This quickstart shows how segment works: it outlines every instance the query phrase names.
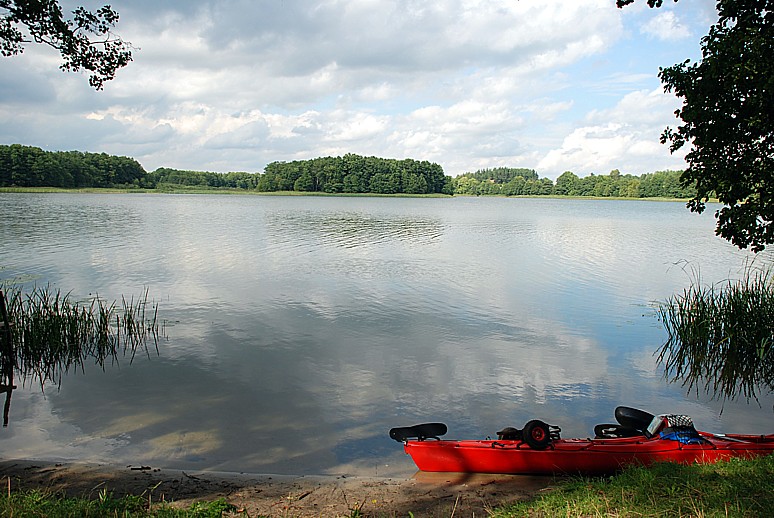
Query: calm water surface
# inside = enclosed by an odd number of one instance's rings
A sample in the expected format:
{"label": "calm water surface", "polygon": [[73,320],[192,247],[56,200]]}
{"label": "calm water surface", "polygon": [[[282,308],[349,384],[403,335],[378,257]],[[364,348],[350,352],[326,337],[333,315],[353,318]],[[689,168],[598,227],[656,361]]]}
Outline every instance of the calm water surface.
{"label": "calm water surface", "polygon": [[665,337],[652,305],[687,286],[697,271],[706,284],[738,277],[749,257],[714,235],[713,208],[700,217],[687,211],[682,203],[490,198],[430,199],[172,195],[0,194],[0,278],[51,285],[79,297],[97,293],[111,300],[140,295],[147,287],[167,325],[158,353],[102,369],[93,366],[65,378],[60,389],[27,384],[13,394],[10,427],[0,430],[0,447],[4,457],[81,460],[175,468],[296,474],[406,475],[415,471],[412,462],[387,435],[389,427],[427,421],[446,421],[452,438],[482,438],[537,417],[561,427],[563,437],[590,436],[595,424],[612,420],[615,405],[624,404],[659,413],[690,413],[700,428],[720,432],[772,432],[774,400],[721,405],[664,382],[652,355]]}

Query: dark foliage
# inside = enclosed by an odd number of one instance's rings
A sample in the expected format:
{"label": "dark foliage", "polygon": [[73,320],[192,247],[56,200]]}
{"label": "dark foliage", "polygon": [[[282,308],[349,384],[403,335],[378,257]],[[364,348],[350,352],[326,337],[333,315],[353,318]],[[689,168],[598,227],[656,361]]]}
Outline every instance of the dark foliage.
{"label": "dark foliage", "polygon": [[309,160],[288,162],[273,162],[267,165],[258,183],[257,190],[266,192],[279,191],[323,192],[330,193],[419,194],[432,194],[436,193],[453,194],[451,178],[444,175],[442,167],[438,164],[410,159],[398,160],[347,154],[341,157],[326,157]]}
{"label": "dark foliage", "polygon": [[691,210],[701,213],[709,196],[716,196],[725,206],[716,213],[717,223],[716,233],[741,248],[749,248],[757,252],[774,242],[774,59],[774,0],[723,0],[718,3],[719,20],[702,40],[703,59],[698,63],[686,62],[661,70],[660,75],[666,89],[683,98],[683,107],[676,112],[682,123],[676,130],[669,128],[662,135],[662,142],[670,142],[673,151],[687,145],[692,148],[686,156],[689,165],[683,176],[683,182],[696,182],[698,192],[688,205]]}
{"label": "dark foliage", "polygon": [[71,18],[66,18],[58,0],[0,0],[0,54],[6,57],[22,53],[26,43],[45,44],[59,51],[62,58],[61,70],[74,72],[85,70],[91,73],[89,80],[91,86],[98,90],[102,89],[105,81],[113,79],[117,70],[125,66],[132,60],[131,45],[110,32],[119,20],[119,15],[108,4],[92,12],[80,6],[74,10]]}
{"label": "dark foliage", "polygon": [[146,187],[146,172],[140,164],[132,158],[112,156],[104,153],[85,153],[77,151],[57,152],[48,152],[39,148],[15,144],[10,146],[0,145],[0,186],[81,188],[86,187],[106,187],[127,186]]}
{"label": "dark foliage", "polygon": [[160,189],[166,185],[173,186],[180,186],[214,188],[243,189],[253,189],[257,187],[260,175],[255,173],[237,172],[222,173],[182,170],[166,168],[160,168],[148,174],[146,183]]}
{"label": "dark foliage", "polygon": [[[725,206],[716,212],[717,224],[716,233],[740,248],[749,248],[758,253],[774,240],[774,59],[774,0],[717,0],[718,20],[701,41],[702,59],[694,64],[689,60],[661,70],[659,75],[667,92],[673,92],[683,100],[683,106],[675,113],[683,123],[675,129],[667,128],[662,135],[662,143],[669,143],[673,152],[685,146],[691,147],[686,157],[689,166],[680,178],[684,185],[696,185],[696,193],[687,205],[692,211],[703,212],[709,197],[716,197]],[[650,7],[660,7],[663,0],[647,0]],[[617,0],[618,8],[630,4],[635,0]]]}

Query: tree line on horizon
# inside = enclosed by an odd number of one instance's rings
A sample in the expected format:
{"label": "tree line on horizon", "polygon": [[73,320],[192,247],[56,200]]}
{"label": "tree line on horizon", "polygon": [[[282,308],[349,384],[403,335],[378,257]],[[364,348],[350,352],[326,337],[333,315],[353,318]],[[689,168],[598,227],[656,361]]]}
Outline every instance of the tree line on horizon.
{"label": "tree line on horizon", "polygon": [[273,162],[267,165],[257,184],[257,190],[266,192],[285,191],[340,193],[409,194],[453,194],[450,177],[445,176],[442,166],[428,161],[419,161],[408,158],[400,160],[361,156],[349,153],[341,157],[326,157],[288,162]]}
{"label": "tree line on horizon", "polygon": [[614,170],[607,175],[590,174],[582,178],[567,170],[554,181],[539,177],[535,169],[500,167],[468,172],[453,178],[444,174],[440,165],[426,161],[389,159],[348,154],[340,157],[327,157],[287,162],[273,162],[267,165],[263,173],[234,172],[222,173],[161,168],[148,172],[133,158],[75,151],[49,152],[36,147],[15,145],[0,145],[0,187],[41,187],[80,188],[101,187],[170,190],[177,188],[232,189],[263,192],[295,191],[300,192],[396,194],[432,194],[490,196],[577,196],[643,198],[652,197],[689,198],[695,195],[695,186],[683,186],[680,180],[681,171],[661,171],[635,176]]}
{"label": "tree line on horizon", "polygon": [[539,179],[535,170],[499,168],[481,170],[474,173],[466,173],[455,178],[453,183],[455,194],[471,195],[532,196],[614,197],[633,198],[690,198],[696,194],[695,185],[684,186],[680,178],[683,171],[675,170],[658,171],[637,176],[625,174],[616,169],[605,175],[591,174],[581,178],[568,170],[559,176],[555,182],[547,178]]}
{"label": "tree line on horizon", "polygon": [[135,159],[109,155],[105,153],[88,153],[77,151],[65,151],[49,152],[36,147],[15,145],[0,145],[0,186],[77,188],[129,186],[145,188],[149,187],[146,171]]}

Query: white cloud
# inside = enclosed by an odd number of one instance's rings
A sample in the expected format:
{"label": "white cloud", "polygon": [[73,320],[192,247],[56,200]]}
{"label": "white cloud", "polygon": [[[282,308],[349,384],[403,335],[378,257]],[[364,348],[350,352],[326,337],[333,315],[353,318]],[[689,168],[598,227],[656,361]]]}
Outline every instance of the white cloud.
{"label": "white cloud", "polygon": [[689,28],[679,20],[674,11],[663,11],[650,19],[641,29],[642,33],[659,40],[666,41],[678,40],[686,38],[691,35]]}
{"label": "white cloud", "polygon": [[586,120],[587,125],[578,127],[565,137],[560,147],[549,151],[538,165],[539,170],[550,170],[555,174],[560,170],[570,170],[581,176],[591,173],[605,174],[614,169],[637,175],[658,170],[684,168],[684,152],[670,156],[668,146],[660,144],[659,137],[676,106],[675,98],[657,90],[653,91],[638,91],[628,94],[611,109],[590,112]]}
{"label": "white cloud", "polygon": [[[22,57],[0,59],[0,142],[135,156],[149,171],[160,166],[207,170],[261,171],[267,162],[348,153],[438,161],[449,175],[501,165],[537,168],[540,175],[555,177],[566,169],[596,168],[647,171],[652,164],[666,162],[665,147],[652,143],[673,117],[663,95],[636,94],[657,84],[657,68],[652,61],[653,40],[631,36],[651,31],[650,23],[672,27],[668,34],[679,34],[683,27],[671,11],[614,8],[609,0],[569,2],[562,0],[438,0],[430,2],[356,0],[321,2],[294,0],[197,0],[158,2],[139,0],[120,7],[119,33],[138,47],[134,61],[100,92],[91,91],[84,76],[60,73],[53,51],[32,47]],[[680,61],[687,51],[673,43],[660,47],[665,65]],[[674,12],[688,20],[694,10],[681,4]],[[626,51],[618,48],[625,37],[629,43]]]}

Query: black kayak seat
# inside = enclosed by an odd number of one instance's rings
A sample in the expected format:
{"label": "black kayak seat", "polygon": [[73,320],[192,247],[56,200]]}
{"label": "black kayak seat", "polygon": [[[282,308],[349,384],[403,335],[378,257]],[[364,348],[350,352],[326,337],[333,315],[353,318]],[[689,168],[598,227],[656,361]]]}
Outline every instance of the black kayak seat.
{"label": "black kayak seat", "polygon": [[648,428],[654,416],[648,412],[634,408],[625,406],[617,406],[614,413],[618,425],[608,423],[596,425],[594,429],[595,438],[602,439],[643,436],[650,438],[650,434]]}
{"label": "black kayak seat", "polygon": [[649,436],[648,428],[655,415],[645,411],[625,406],[618,406],[615,410],[615,418],[621,426],[631,429],[637,430],[647,436]]}
{"label": "black kayak seat", "polygon": [[415,439],[422,441],[429,439],[433,439],[440,440],[439,437],[447,433],[447,426],[443,423],[425,423],[406,427],[397,427],[390,429],[389,436],[393,439],[399,442],[404,442],[410,439]]}

